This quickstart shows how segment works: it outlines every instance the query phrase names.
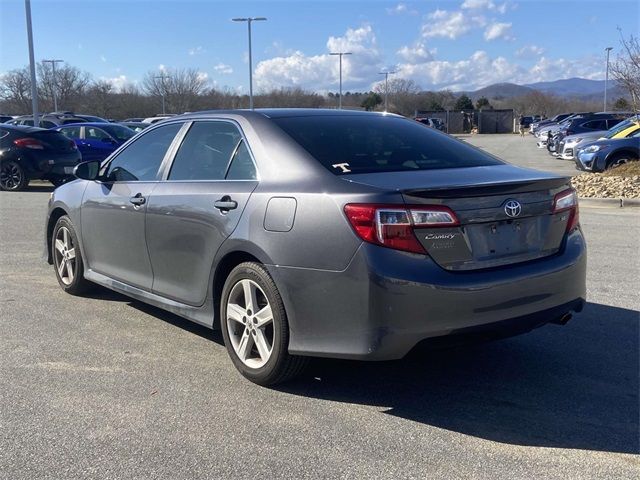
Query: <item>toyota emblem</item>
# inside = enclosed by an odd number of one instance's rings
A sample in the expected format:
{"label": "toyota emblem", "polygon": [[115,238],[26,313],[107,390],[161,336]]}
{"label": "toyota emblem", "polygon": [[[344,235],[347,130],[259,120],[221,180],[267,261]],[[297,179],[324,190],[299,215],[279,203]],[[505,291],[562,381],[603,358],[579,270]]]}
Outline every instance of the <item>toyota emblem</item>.
{"label": "toyota emblem", "polygon": [[505,205],[504,210],[507,216],[512,218],[517,217],[521,214],[522,208],[521,204],[518,201],[514,200],[508,200]]}

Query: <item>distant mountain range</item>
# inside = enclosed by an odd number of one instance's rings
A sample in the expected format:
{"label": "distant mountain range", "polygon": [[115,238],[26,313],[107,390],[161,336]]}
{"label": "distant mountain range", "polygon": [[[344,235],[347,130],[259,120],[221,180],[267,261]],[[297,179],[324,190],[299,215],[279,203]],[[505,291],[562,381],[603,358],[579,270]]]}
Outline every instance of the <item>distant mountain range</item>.
{"label": "distant mountain range", "polygon": [[[602,98],[604,91],[605,80],[592,80],[581,78],[571,78],[547,82],[540,82],[524,85],[519,85],[511,83],[499,83],[488,86],[472,92],[464,92],[474,100],[474,101],[483,96],[488,99],[506,99],[528,94],[536,90],[542,92],[559,96],[568,97],[573,97],[585,100],[592,100]],[[609,83],[608,94],[609,98],[614,99],[627,96],[626,92],[616,84],[616,82],[610,79]]]}

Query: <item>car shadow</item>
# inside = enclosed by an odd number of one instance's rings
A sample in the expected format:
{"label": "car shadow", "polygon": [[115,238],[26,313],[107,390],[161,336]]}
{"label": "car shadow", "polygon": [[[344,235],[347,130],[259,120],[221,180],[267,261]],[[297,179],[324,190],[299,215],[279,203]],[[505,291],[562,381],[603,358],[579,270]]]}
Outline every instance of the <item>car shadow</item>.
{"label": "car shadow", "polygon": [[[389,362],[365,362],[314,358],[302,378],[275,388],[283,393],[312,398],[378,407],[381,413],[489,440],[516,445],[633,453],[639,453],[639,336],[640,312],[606,305],[588,303],[583,311],[565,326],[548,325],[527,334],[501,341],[436,350],[417,348],[402,360]],[[104,289],[106,300],[126,301],[134,308],[223,346],[222,334],[165,311]]]}
{"label": "car shadow", "polygon": [[54,191],[55,187],[52,185],[48,183],[40,183],[40,182],[36,184],[30,183],[23,191],[23,193],[40,192],[49,193]]}
{"label": "car shadow", "polygon": [[627,453],[639,453],[638,357],[640,312],[591,303],[565,327],[549,325],[523,336],[487,344],[432,351],[418,349],[400,361],[377,363],[331,360],[314,360],[306,376],[295,382],[279,387],[280,391],[306,397],[378,407],[382,413],[489,440],[517,445],[579,449]]}

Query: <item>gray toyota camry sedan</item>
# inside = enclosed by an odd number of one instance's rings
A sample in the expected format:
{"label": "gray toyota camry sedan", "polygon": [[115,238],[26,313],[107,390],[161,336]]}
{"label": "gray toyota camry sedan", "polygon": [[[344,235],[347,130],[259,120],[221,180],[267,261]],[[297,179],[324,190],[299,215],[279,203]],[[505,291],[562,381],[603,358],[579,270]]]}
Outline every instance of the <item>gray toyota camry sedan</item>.
{"label": "gray toyota camry sedan", "polygon": [[80,294],[95,283],[207,326],[221,329],[232,362],[245,377],[263,386],[288,380],[301,372],[310,356],[374,360],[400,359],[421,341],[439,337],[481,334],[503,336],[521,333],[550,322],[565,323],[585,302],[586,247],[579,223],[577,197],[567,178],[515,166],[415,121],[388,114],[329,110],[275,109],[250,111],[209,111],[174,117],[149,127],[101,162],[83,162],[75,168],[78,179],[57,188],[51,197],[46,225],[47,253],[61,287],[70,294]]}

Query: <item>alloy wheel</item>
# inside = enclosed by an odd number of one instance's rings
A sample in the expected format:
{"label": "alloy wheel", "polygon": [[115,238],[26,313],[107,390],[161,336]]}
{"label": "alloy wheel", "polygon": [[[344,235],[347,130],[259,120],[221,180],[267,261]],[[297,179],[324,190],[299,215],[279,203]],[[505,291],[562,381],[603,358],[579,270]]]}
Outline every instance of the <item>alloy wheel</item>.
{"label": "alloy wheel", "polygon": [[273,314],[270,304],[264,292],[258,284],[248,279],[242,279],[233,286],[228,298],[226,308],[226,324],[233,349],[240,360],[248,367],[257,369],[263,367],[271,357],[274,341]]}
{"label": "alloy wheel", "polygon": [[22,177],[23,173],[18,165],[12,162],[8,162],[4,164],[0,170],[0,184],[4,190],[12,190],[18,188],[22,182]]}
{"label": "alloy wheel", "polygon": [[70,285],[73,283],[75,276],[76,256],[75,247],[70,232],[67,227],[62,226],[57,231],[55,239],[55,264],[60,280],[66,285]]}

